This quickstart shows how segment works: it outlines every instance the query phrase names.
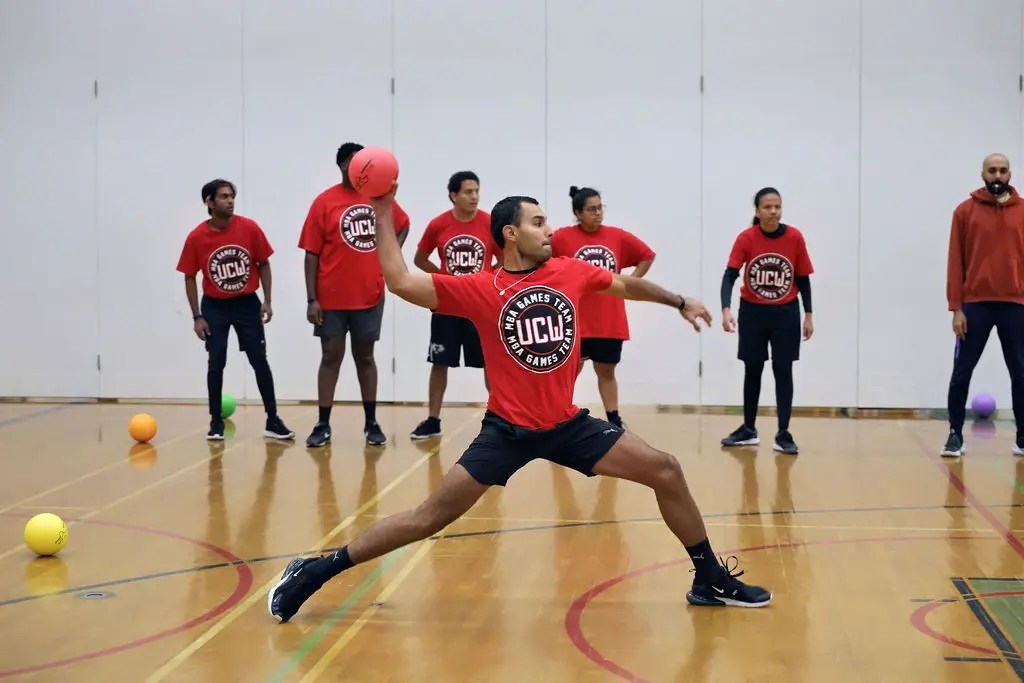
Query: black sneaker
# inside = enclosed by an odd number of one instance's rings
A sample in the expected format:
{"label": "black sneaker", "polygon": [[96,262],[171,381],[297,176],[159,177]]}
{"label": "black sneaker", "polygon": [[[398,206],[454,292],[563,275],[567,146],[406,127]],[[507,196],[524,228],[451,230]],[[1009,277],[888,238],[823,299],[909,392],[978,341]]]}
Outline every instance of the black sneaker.
{"label": "black sneaker", "polygon": [[1019,456],[1024,456],[1024,435],[1018,435],[1014,446],[1012,450],[1013,454]]}
{"label": "black sneaker", "polygon": [[264,434],[265,437],[274,438],[284,440],[293,439],[295,435],[294,432],[287,428],[279,416],[275,415],[267,418]]}
{"label": "black sneaker", "polygon": [[718,577],[706,582],[700,583],[695,579],[690,590],[686,596],[688,603],[697,606],[728,606],[750,608],[758,608],[767,606],[771,602],[772,594],[764,588],[745,584],[737,578],[743,575],[743,571],[735,572],[739,560],[734,557],[729,557],[735,562],[731,570],[726,562],[721,563],[722,570]]}
{"label": "black sneaker", "polygon": [[364,428],[364,436],[365,434],[367,444],[377,446],[386,444],[387,439],[378,423],[375,421],[367,424]]}
{"label": "black sneaker", "polygon": [[268,594],[267,602],[269,614],[281,623],[285,623],[297,613],[302,604],[322,586],[322,582],[312,578],[301,571],[308,564],[320,558],[296,558],[289,563],[284,571],[281,579]]}
{"label": "black sneaker", "polygon": [[329,423],[323,422],[318,422],[314,427],[310,434],[307,438],[306,443],[306,447],[323,447],[330,443],[332,435]]}
{"label": "black sneaker", "polygon": [[728,447],[745,446],[758,445],[760,442],[757,430],[742,424],[742,426],[720,441],[722,445]]}
{"label": "black sneaker", "polygon": [[441,422],[439,418],[433,417],[429,417],[421,423],[410,433],[410,438],[414,440],[421,440],[439,436],[442,434],[441,427]]}
{"label": "black sneaker", "polygon": [[792,436],[788,430],[780,430],[775,437],[774,450],[791,455],[797,455],[799,450]]}
{"label": "black sneaker", "polygon": [[958,457],[963,456],[966,450],[964,444],[963,436],[952,429],[951,429],[941,453],[945,457]]}
{"label": "black sneaker", "polygon": [[216,440],[224,440],[225,425],[223,420],[219,419],[213,419],[210,423],[210,427],[206,438],[211,441]]}

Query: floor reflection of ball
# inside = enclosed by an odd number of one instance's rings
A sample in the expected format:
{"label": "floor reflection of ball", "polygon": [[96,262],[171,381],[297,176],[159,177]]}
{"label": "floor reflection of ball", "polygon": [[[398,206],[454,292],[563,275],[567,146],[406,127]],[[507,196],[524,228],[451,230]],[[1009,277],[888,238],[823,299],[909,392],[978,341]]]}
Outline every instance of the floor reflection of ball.
{"label": "floor reflection of ball", "polygon": [[996,424],[991,420],[975,420],[971,422],[970,429],[970,434],[974,437],[984,439],[989,439],[995,436],[996,432]]}
{"label": "floor reflection of ball", "polygon": [[38,555],[43,556],[51,556],[56,554],[65,546],[68,536],[68,528],[64,521],[58,516],[52,513],[40,513],[31,518],[26,524],[24,531],[24,539],[28,548]]}
{"label": "floor reflection of ball", "polygon": [[26,564],[24,575],[25,587],[29,594],[38,596],[58,593],[67,589],[68,585],[68,567],[60,557],[36,557]]}

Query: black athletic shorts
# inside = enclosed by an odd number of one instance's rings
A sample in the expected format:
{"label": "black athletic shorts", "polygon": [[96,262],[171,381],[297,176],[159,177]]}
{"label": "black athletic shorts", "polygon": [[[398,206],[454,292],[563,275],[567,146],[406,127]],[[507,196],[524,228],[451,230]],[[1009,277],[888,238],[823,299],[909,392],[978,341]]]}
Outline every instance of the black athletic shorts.
{"label": "black athletic shorts", "polygon": [[759,304],[741,299],[738,318],[738,359],[745,362],[766,362],[769,358],[769,343],[771,347],[771,359],[778,361],[799,361],[802,328],[799,303],[798,298],[781,305]]}
{"label": "black athletic shorts", "polygon": [[619,339],[603,338],[591,338],[581,338],[581,360],[585,361],[589,360],[593,362],[609,364],[617,364],[621,361],[621,357],[623,345],[623,340]]}
{"label": "black athletic shorts", "polygon": [[372,308],[359,310],[323,310],[323,324],[314,326],[314,336],[325,338],[343,337],[349,332],[353,341],[375,342],[380,339],[385,298],[382,298],[380,302]]}
{"label": "black athletic shorts", "polygon": [[484,368],[484,360],[481,344],[477,330],[471,321],[465,318],[435,313],[431,316],[431,330],[427,361],[433,364],[451,367],[460,367],[460,348],[467,367]]}
{"label": "black athletic shorts", "polygon": [[482,484],[504,486],[513,474],[533,460],[538,458],[550,461],[589,476],[594,476],[593,468],[623,434],[622,430],[606,421],[590,416],[588,409],[582,408],[576,416],[548,430],[532,430],[513,425],[490,411],[485,412],[480,432],[458,461],[476,481]]}
{"label": "black athletic shorts", "polygon": [[210,328],[210,332],[205,341],[206,351],[227,354],[229,330],[234,327],[240,352],[264,350],[266,346],[264,325],[260,315],[261,301],[256,293],[251,293],[235,297],[223,299],[203,296],[200,303],[200,312]]}

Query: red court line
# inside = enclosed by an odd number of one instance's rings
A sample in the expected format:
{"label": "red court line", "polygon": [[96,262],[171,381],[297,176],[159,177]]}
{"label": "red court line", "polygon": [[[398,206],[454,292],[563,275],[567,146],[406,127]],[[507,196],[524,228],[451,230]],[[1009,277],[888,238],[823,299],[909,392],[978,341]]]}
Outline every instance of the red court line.
{"label": "red court line", "polygon": [[252,571],[244,561],[229,550],[202,540],[191,538],[172,532],[113,522],[108,522],[91,519],[68,519],[70,521],[135,531],[179,540],[205,549],[232,563],[237,575],[236,587],[226,599],[209,611],[169,629],[112,647],[67,658],[16,669],[0,671],[0,678],[26,674],[77,663],[106,656],[150,644],[156,641],[185,631],[219,616],[238,604],[249,591],[253,582]]}
{"label": "red court line", "polygon": [[[655,571],[675,565],[691,563],[688,557],[682,557],[677,559],[648,566],[611,578],[587,591],[574,600],[566,612],[565,629],[572,643],[589,659],[611,673],[632,683],[652,683],[647,679],[634,673],[603,655],[597,648],[592,645],[583,633],[581,622],[585,609],[598,595],[627,580]],[[752,552],[821,545],[825,546],[864,543],[888,543],[922,541],[985,540],[998,540],[988,536],[918,536],[914,537],[880,537],[857,539],[829,539],[813,541],[782,543],[719,551],[719,555],[735,555]],[[711,607],[693,607],[693,609],[718,609]]]}

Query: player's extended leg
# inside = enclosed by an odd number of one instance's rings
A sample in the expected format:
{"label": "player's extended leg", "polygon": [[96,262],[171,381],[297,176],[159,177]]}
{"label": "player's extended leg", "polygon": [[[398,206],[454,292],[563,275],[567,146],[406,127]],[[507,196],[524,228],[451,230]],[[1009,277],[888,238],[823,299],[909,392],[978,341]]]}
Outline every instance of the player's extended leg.
{"label": "player's extended leg", "polygon": [[381,519],[370,526],[346,546],[337,552],[318,558],[298,558],[289,563],[281,580],[268,595],[268,611],[280,622],[287,622],[308,598],[312,596],[326,581],[353,566],[373,559],[401,547],[426,538],[442,530],[469,510],[489,487],[476,481],[461,464],[456,464],[448,472],[436,490],[416,508]]}
{"label": "player's extended leg", "polygon": [[965,451],[962,431],[966,416],[966,405],[973,373],[982,355],[995,322],[995,315],[992,304],[988,302],[964,304],[964,313],[967,319],[967,331],[964,340],[957,339],[955,346],[953,367],[948,388],[947,403],[950,430],[945,444],[941,452],[942,456],[961,456]]}
{"label": "player's extended leg", "polygon": [[653,490],[663,518],[669,528],[685,547],[694,564],[696,575],[686,599],[692,604],[706,606],[764,607],[771,601],[771,593],[760,587],[745,584],[737,579],[743,572],[735,573],[717,559],[711,547],[700,511],[690,492],[680,464],[676,458],[651,446],[638,436],[625,432],[592,469],[595,474],[625,479],[647,486]]}

